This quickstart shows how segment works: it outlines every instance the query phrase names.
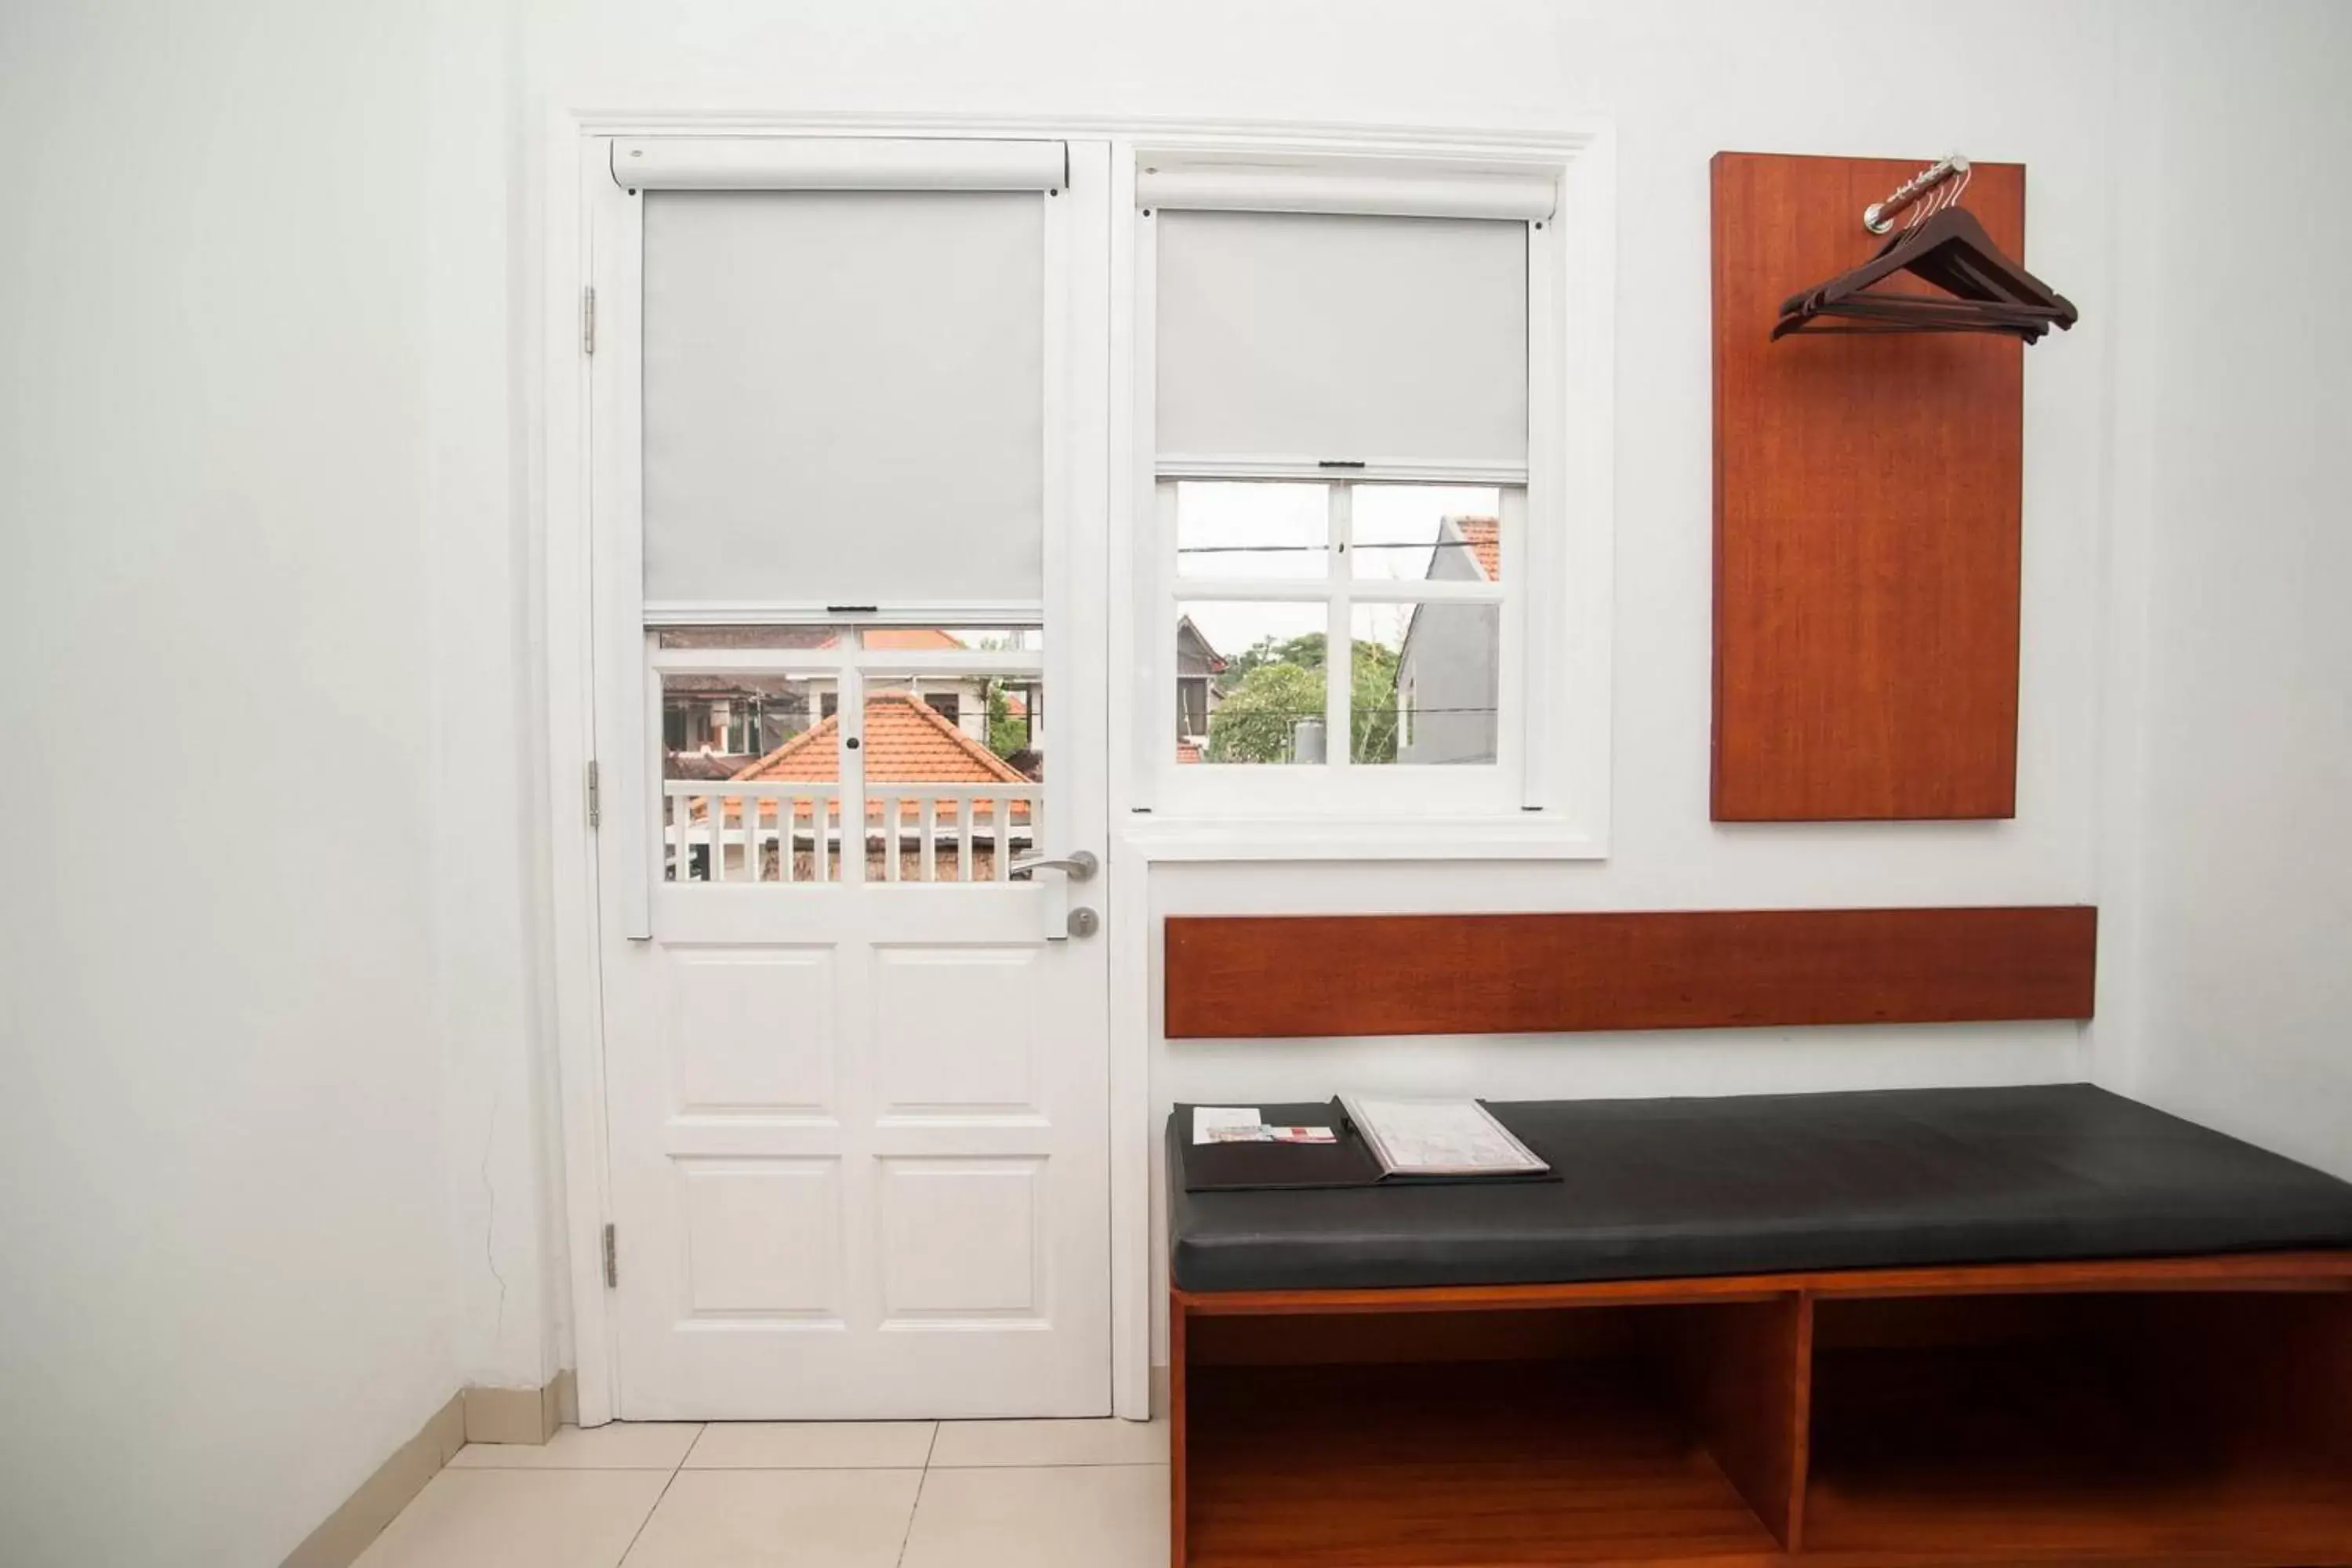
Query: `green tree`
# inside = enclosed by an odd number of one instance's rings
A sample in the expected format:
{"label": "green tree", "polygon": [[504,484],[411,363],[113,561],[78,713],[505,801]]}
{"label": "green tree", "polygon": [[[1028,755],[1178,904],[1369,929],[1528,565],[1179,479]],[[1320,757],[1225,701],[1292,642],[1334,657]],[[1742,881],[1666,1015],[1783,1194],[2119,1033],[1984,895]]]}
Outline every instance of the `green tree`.
{"label": "green tree", "polygon": [[[1226,693],[1211,719],[1207,760],[1213,762],[1276,763],[1291,759],[1297,722],[1325,717],[1325,635],[1312,633],[1287,639],[1264,638],[1228,663]],[[1393,763],[1397,752],[1395,695],[1398,667],[1397,651],[1367,639],[1351,643],[1350,758],[1359,763]]]}
{"label": "green tree", "polygon": [[1006,689],[1001,680],[991,679],[985,684],[989,742],[990,750],[1001,758],[1008,758],[1029,744],[1029,731],[1026,722],[1011,715]]}
{"label": "green tree", "polygon": [[1383,763],[1396,761],[1398,741],[1396,700],[1399,653],[1372,640],[1352,641],[1350,757],[1354,762]]}
{"label": "green tree", "polygon": [[1321,670],[1285,662],[1266,662],[1251,668],[1237,687],[1226,694],[1211,717],[1206,760],[1214,763],[1279,763],[1292,755],[1295,726],[1299,721],[1323,717],[1325,684]]}
{"label": "green tree", "polygon": [[1227,661],[1223,689],[1235,689],[1255,669],[1269,665],[1283,664],[1303,668],[1321,669],[1326,662],[1326,635],[1317,631],[1281,640],[1269,635]]}

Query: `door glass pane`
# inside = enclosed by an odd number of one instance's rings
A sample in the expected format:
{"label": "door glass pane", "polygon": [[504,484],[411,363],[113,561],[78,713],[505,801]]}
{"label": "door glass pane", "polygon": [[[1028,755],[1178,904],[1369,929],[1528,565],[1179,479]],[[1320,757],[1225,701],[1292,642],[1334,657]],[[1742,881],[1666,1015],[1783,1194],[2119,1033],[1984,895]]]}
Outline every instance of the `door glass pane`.
{"label": "door glass pane", "polygon": [[1043,629],[1034,626],[870,626],[860,627],[856,637],[859,647],[867,653],[919,654],[929,652],[962,653],[992,650],[1043,651]]}
{"label": "door glass pane", "polygon": [[1323,484],[1187,481],[1177,484],[1177,573],[1183,579],[1320,579],[1328,574],[1329,524],[1329,489]]}
{"label": "door glass pane", "polygon": [[1351,494],[1351,575],[1358,580],[1499,582],[1501,572],[1499,490],[1494,487],[1454,487],[1360,484]]}
{"label": "door glass pane", "polygon": [[661,796],[656,812],[664,881],[789,883],[838,880],[838,724],[831,716],[837,690],[834,676],[665,674],[662,679]]}
{"label": "door glass pane", "polygon": [[854,635],[849,627],[828,625],[795,625],[788,626],[706,626],[662,627],[656,631],[657,646],[664,649],[709,650],[816,651],[848,647]]}
{"label": "door glass pane", "polygon": [[1189,601],[1176,606],[1177,760],[1180,763],[1282,764],[1323,763],[1327,758],[1326,655],[1328,608],[1320,603]]}
{"label": "door glass pane", "polygon": [[1011,863],[1036,849],[1044,816],[1047,719],[1040,678],[1033,672],[986,673],[961,671],[938,677],[867,679],[865,725],[867,882],[982,883],[1029,879]]}
{"label": "door glass pane", "polygon": [[1358,763],[1453,764],[1493,763],[1497,756],[1501,605],[1490,603],[1426,602],[1412,604],[1358,604],[1352,607],[1351,759]]}

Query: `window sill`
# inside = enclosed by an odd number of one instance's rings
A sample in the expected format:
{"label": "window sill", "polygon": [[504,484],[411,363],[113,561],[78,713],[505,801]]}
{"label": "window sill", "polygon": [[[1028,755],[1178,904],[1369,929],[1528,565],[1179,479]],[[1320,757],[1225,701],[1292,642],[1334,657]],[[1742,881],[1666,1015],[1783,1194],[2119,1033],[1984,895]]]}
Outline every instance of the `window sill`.
{"label": "window sill", "polygon": [[1484,860],[1599,860],[1607,858],[1606,841],[1568,822],[1540,817],[1482,816],[1320,819],[1266,817],[1135,817],[1117,830],[1118,848],[1141,861],[1193,862]]}

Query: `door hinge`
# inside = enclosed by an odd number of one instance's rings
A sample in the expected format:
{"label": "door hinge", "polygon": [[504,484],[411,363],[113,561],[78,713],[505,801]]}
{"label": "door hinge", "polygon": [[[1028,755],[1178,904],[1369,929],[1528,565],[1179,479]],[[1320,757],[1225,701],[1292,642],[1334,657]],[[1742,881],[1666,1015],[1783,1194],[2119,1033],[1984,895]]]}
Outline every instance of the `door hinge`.
{"label": "door hinge", "polygon": [[582,311],[582,341],[583,353],[593,356],[595,350],[595,299],[593,287],[583,287]]}
{"label": "door hinge", "polygon": [[617,1268],[616,1231],[614,1224],[608,1223],[603,1226],[602,1242],[603,1265],[604,1283],[607,1289],[617,1289]]}
{"label": "door hinge", "polygon": [[601,826],[601,803],[598,763],[592,760],[586,763],[585,781],[586,812],[588,824],[593,829]]}

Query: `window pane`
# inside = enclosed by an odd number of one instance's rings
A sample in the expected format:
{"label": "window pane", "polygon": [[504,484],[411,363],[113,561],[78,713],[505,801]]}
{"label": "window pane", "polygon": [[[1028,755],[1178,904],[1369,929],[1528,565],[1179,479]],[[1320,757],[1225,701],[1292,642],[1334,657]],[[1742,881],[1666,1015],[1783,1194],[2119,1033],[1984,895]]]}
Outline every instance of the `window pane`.
{"label": "window pane", "polygon": [[870,882],[984,882],[1014,879],[1011,860],[1035,848],[1045,805],[1044,709],[1036,676],[972,674],[943,679],[868,679],[865,723],[866,879]]}
{"label": "window pane", "polygon": [[665,649],[738,649],[771,651],[803,651],[843,647],[851,634],[846,627],[826,625],[680,626],[661,628],[656,634],[658,647]]}
{"label": "window pane", "polygon": [[1454,764],[1495,763],[1498,731],[1500,605],[1471,603],[1358,604],[1352,609],[1353,675],[1350,734],[1351,760],[1360,763]]}
{"label": "window pane", "polygon": [[1177,484],[1178,576],[1202,579],[1269,578],[1324,578],[1328,574],[1329,501],[1328,487],[1318,483],[1263,483],[1186,481]]}
{"label": "window pane", "polygon": [[908,652],[1009,649],[1034,651],[1043,649],[1042,629],[1034,626],[938,626],[794,625],[774,626],[674,626],[657,630],[657,645],[664,649],[737,649],[768,651],[846,650],[861,646],[868,651]]}
{"label": "window pane", "polygon": [[1326,653],[1328,610],[1322,604],[1193,601],[1178,605],[1175,631],[1178,725],[1175,756],[1180,763],[1253,764],[1318,763],[1326,760]]}
{"label": "window pane", "polygon": [[830,677],[668,674],[663,678],[663,777],[707,781],[725,779],[808,730],[827,711],[834,684]]}
{"label": "window pane", "polygon": [[838,880],[836,791],[839,767],[833,677],[666,674],[662,680],[662,787],[655,812],[665,881],[792,883]]}
{"label": "window pane", "polygon": [[1043,647],[1042,629],[1035,626],[866,626],[857,633],[859,645],[866,651],[889,653],[958,652],[975,650],[1008,650],[1038,651]]}
{"label": "window pane", "polygon": [[1354,487],[1351,499],[1352,576],[1359,580],[1500,581],[1499,490],[1493,487],[1446,487],[1363,484]]}

